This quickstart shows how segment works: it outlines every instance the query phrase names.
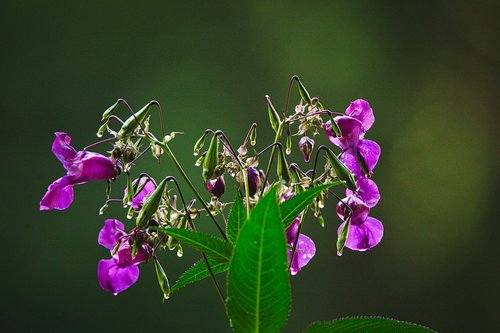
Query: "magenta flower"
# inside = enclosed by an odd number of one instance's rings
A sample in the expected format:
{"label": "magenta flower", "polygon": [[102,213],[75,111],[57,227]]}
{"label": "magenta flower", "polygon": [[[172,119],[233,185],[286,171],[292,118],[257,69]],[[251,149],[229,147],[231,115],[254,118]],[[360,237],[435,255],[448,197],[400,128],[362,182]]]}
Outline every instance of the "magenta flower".
{"label": "magenta flower", "polygon": [[309,162],[311,154],[313,150],[315,141],[307,136],[303,136],[299,141],[299,148],[301,151],[303,155],[304,159],[305,162]]}
{"label": "magenta flower", "polygon": [[[379,220],[369,216],[370,208],[375,206],[380,198],[377,186],[371,179],[359,179],[356,183],[358,192],[354,193],[349,190],[346,191],[347,197],[342,200],[337,206],[337,214],[343,221],[349,210],[346,205],[352,210],[351,220],[345,245],[348,249],[359,251],[364,251],[372,248],[380,242],[383,236],[383,225]],[[346,222],[343,222],[338,229],[339,234]]]}
{"label": "magenta flower", "polygon": [[289,246],[288,253],[288,261],[291,260],[290,271],[292,275],[296,275],[300,271],[302,267],[306,266],[310,260],[314,257],[316,251],[315,244],[312,239],[307,236],[303,234],[299,234],[296,250],[292,260],[291,257],[294,243],[298,232],[300,221],[300,214],[287,229],[286,234],[287,242]]}
{"label": "magenta flower", "polygon": [[[142,187],[142,189],[132,198],[131,207],[136,210],[140,210],[144,202],[148,197],[156,188],[156,184],[152,179],[145,177],[141,177],[139,183],[137,186],[138,189]],[[138,179],[135,179],[132,183],[133,187],[135,187],[137,183]],[[126,197],[128,191],[126,187],[124,191]]]}
{"label": "magenta flower", "polygon": [[98,280],[102,289],[111,292],[115,295],[127,289],[139,279],[139,271],[138,264],[145,262],[152,257],[152,248],[147,244],[140,245],[135,257],[132,259],[132,248],[130,244],[131,237],[124,232],[124,224],[118,220],[112,219],[106,219],[104,227],[99,231],[98,243],[111,251],[119,244],[118,249],[111,259],[103,259],[98,262]]}
{"label": "magenta flower", "polygon": [[[353,173],[356,177],[364,177],[370,175],[377,163],[381,152],[380,146],[375,142],[370,140],[364,139],[365,132],[368,131],[374,122],[374,118],[373,111],[368,103],[362,99],[358,99],[350,104],[346,111],[346,116],[338,116],[334,118],[342,134],[339,138],[335,135],[332,128],[331,121],[325,122],[325,131],[330,141],[344,151],[340,159]],[[366,165],[366,170],[369,174],[366,176],[361,163]]]}
{"label": "magenta flower", "polygon": [[77,151],[70,145],[71,139],[66,133],[60,132],[55,132],[56,137],[52,145],[52,151],[67,171],[67,175],[60,178],[53,182],[40,202],[40,210],[50,210],[54,209],[61,210],[68,208],[71,204],[74,198],[73,189],[73,185],[82,184],[92,180],[106,180],[115,177],[117,171],[112,160],[98,153],[83,151]]}

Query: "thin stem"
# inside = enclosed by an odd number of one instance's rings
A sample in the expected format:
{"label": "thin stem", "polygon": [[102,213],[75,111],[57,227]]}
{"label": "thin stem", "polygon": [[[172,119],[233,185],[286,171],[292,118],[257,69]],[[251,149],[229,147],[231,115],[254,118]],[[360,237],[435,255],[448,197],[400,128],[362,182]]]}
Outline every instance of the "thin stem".
{"label": "thin stem", "polygon": [[247,217],[251,216],[250,215],[250,201],[249,188],[248,173],[246,168],[245,170],[242,166],[240,169],[240,171],[242,174],[244,181],[245,191],[246,207]]}
{"label": "thin stem", "polygon": [[[268,163],[264,177],[264,181],[260,195],[261,197],[263,193],[266,186],[266,184],[270,170],[276,151],[275,146],[273,146],[271,153],[271,156],[268,162]],[[275,137],[273,145],[279,142],[283,130],[283,126],[284,122],[281,122],[278,127]]]}
{"label": "thin stem", "polygon": [[133,164],[140,158],[148,151],[151,149],[151,146],[150,146],[142,152],[134,159],[130,162],[128,164],[126,168],[125,172],[129,172]]}
{"label": "thin stem", "polygon": [[169,146],[165,143],[157,140],[150,137],[150,140],[159,145],[165,150],[165,152],[176,167],[179,172],[196,197],[201,203],[214,223],[216,227],[224,239],[228,241],[227,237],[217,221],[211,212],[203,199],[200,194],[196,189],[191,181],[178,161]]}
{"label": "thin stem", "polygon": [[109,137],[111,138],[104,139],[102,140],[89,145],[83,148],[83,151],[85,151],[90,148],[110,141],[117,139],[114,137]]}
{"label": "thin stem", "polygon": [[[222,130],[218,130],[214,132],[214,136],[215,134],[223,144],[225,143],[228,145],[224,145],[229,148],[229,150],[233,156],[237,161],[241,167],[243,167],[243,163],[241,162],[232,146],[227,138],[225,134]],[[224,138],[222,139],[224,140],[220,140],[220,137]]]}
{"label": "thin stem", "polygon": [[[191,214],[189,213],[181,190],[176,178],[172,176],[165,177],[166,180],[174,182],[176,186],[181,200],[185,211],[186,217],[188,221],[190,227],[193,231],[197,231],[195,225],[191,218]],[[213,283],[224,306],[226,306],[226,302],[221,289],[217,281],[210,265],[207,258],[206,253],[202,252],[203,259],[207,268],[209,272]]]}

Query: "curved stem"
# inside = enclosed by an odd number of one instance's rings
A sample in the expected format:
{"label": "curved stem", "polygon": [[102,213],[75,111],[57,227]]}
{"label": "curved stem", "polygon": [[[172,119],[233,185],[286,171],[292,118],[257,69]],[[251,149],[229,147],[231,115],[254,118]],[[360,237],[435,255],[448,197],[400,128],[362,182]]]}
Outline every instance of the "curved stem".
{"label": "curved stem", "polygon": [[206,204],[204,200],[196,189],[191,181],[178,161],[169,146],[165,143],[149,137],[153,142],[161,146],[164,150],[167,155],[173,163],[185,181],[196,197],[201,203],[214,223],[216,227],[224,239],[228,241],[227,237],[217,221]]}
{"label": "curved stem", "polygon": [[281,122],[278,127],[275,137],[272,150],[271,152],[271,156],[269,160],[267,165],[261,192],[261,194],[260,192],[261,197],[264,191],[270,170],[272,162],[274,158],[276,151],[275,144],[280,142],[279,141],[283,130],[283,126],[284,122]]}

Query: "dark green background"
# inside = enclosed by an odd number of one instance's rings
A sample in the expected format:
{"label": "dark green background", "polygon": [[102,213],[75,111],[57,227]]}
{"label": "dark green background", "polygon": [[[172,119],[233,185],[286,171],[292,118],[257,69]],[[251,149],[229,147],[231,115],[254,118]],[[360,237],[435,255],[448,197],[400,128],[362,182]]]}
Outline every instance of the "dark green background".
{"label": "dark green background", "polygon": [[[311,219],[304,230],[318,244],[316,257],[293,281],[293,310],[284,332],[300,332],[312,321],[351,315],[380,315],[424,324],[443,332],[491,332],[498,329],[499,291],[498,147],[499,35],[498,3],[428,1],[399,3],[390,1],[256,2],[210,1],[187,2],[148,1],[58,2],[5,1],[0,5],[2,86],[1,92],[3,201],[1,327],[10,331],[229,332],[224,311],[209,281],[189,287],[162,304],[152,264],[141,265],[141,278],[131,289],[116,297],[102,291],[96,280],[96,263],[110,254],[95,242],[104,217],[96,215],[105,195],[103,182],[76,187],[74,204],[66,212],[38,212],[38,203],[50,183],[65,173],[50,151],[54,131],[67,131],[78,149],[94,141],[101,113],[119,97],[127,99],[135,109],[155,98],[162,103],[167,131],[185,131],[171,145],[199,186],[201,178],[190,149],[204,128],[222,128],[233,141],[238,143],[253,120],[259,123],[259,148],[271,139],[263,97],[269,94],[282,110],[289,78],[298,73],[314,95],[319,95],[327,107],[341,111],[355,98],[368,99],[375,110],[376,122],[368,137],[379,142],[383,152],[374,176],[383,198],[371,214],[385,223],[383,243],[368,253],[346,252],[341,258],[335,255],[335,233],[339,222],[334,212],[334,201],[329,201],[324,230]],[[197,256],[188,249],[181,261],[171,252],[161,258],[173,281]],[[157,177],[176,173],[167,159],[159,167],[150,160],[141,164]],[[119,208],[106,215],[125,220]]]}

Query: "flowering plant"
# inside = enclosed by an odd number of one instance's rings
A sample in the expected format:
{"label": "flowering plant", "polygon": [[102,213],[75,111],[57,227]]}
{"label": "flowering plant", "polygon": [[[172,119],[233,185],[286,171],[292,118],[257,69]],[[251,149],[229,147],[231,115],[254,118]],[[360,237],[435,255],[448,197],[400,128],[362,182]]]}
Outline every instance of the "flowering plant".
{"label": "flowering plant", "polygon": [[[326,223],[322,215],[327,200],[335,200],[338,218],[338,227],[336,244],[339,257],[346,248],[355,251],[365,251],[376,247],[382,240],[384,228],[379,220],[368,215],[381,198],[378,187],[371,177],[381,152],[379,144],[364,137],[375,121],[373,110],[368,102],[361,99],[351,102],[344,113],[327,110],[320,99],[310,95],[298,77],[294,76],[290,81],[289,94],[294,82],[298,87],[300,99],[293,112],[288,114],[288,98],[284,112],[278,112],[269,97],[265,97],[270,124],[275,136],[274,141],[257,152],[257,124],[252,124],[242,143],[235,146],[221,130],[205,130],[193,147],[203,179],[202,185],[211,197],[206,201],[187,175],[170,147],[178,132],[165,135],[159,102],[152,101],[138,111],[133,111],[125,100],[120,99],[103,113],[97,136],[102,137],[106,132],[109,137],[78,151],[72,147],[69,134],[56,132],[52,151],[67,171],[67,175],[53,182],[40,202],[40,210],[67,209],[73,202],[73,186],[95,180],[107,181],[106,200],[99,212],[102,216],[110,204],[118,201],[127,209],[126,218],[135,222],[130,228],[115,218],[106,219],[98,237],[98,243],[110,251],[111,258],[100,260],[97,266],[98,281],[102,289],[116,295],[131,287],[139,279],[139,265],[153,261],[159,286],[165,300],[182,288],[209,277],[227,311],[230,325],[235,332],[278,332],[286,322],[291,306],[290,276],[297,274],[309,264],[316,254],[315,242],[303,233],[306,215],[310,210],[322,226]],[[344,319],[330,323],[315,323],[306,332],[349,332],[349,326],[380,331],[412,328],[414,332],[430,330],[416,325],[377,317]],[[200,252],[201,260],[188,269],[172,287],[159,260],[159,252],[173,249],[181,257],[184,245]],[[158,182],[142,170],[136,176],[132,176],[140,161],[149,150],[158,161],[166,154],[195,197],[189,200],[175,177],[169,175]],[[195,221],[207,218],[213,223],[220,235],[214,236],[197,230]],[[150,129],[152,109],[158,110],[162,134],[159,139]],[[119,177],[125,177],[126,185],[118,198],[111,196],[112,183]],[[109,156],[88,151],[92,146],[113,143]],[[224,198],[228,179],[236,185],[235,198],[231,202]],[[289,161],[295,144],[306,163]],[[216,275],[227,273],[227,287],[225,293],[216,279]],[[315,146],[315,142],[324,135],[333,145]],[[128,114],[125,120],[116,115],[122,106]],[[345,191],[345,199],[336,193],[335,188]]]}

